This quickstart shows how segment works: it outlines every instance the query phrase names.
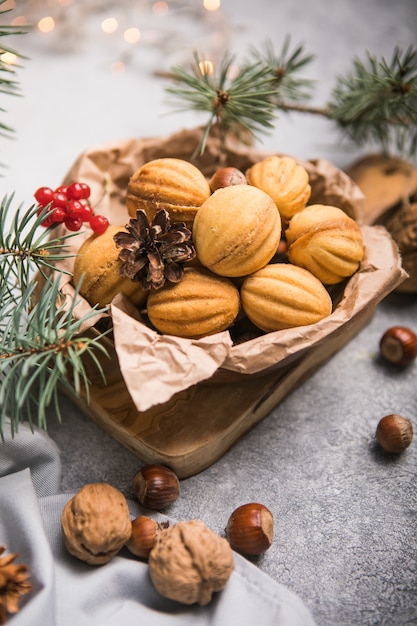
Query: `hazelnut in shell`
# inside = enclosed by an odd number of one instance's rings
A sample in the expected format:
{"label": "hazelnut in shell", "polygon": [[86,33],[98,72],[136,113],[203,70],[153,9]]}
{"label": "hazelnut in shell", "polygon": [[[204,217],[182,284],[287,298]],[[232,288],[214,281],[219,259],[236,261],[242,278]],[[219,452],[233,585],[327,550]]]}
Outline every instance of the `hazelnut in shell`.
{"label": "hazelnut in shell", "polygon": [[236,551],[244,555],[253,556],[257,556],[269,549],[273,542],[274,530],[274,522],[272,513],[265,505],[254,502],[242,505],[233,511],[229,518],[226,528],[226,536],[232,548]]}
{"label": "hazelnut in shell", "polygon": [[159,510],[165,508],[177,500],[180,494],[180,483],[178,478],[174,471],[165,466],[156,464],[150,464],[141,468],[135,475],[133,481],[133,489],[138,500],[144,507],[155,510]]}
{"label": "hazelnut in shell", "polygon": [[198,259],[201,264],[216,274],[227,277],[240,277],[249,274],[266,265],[273,257],[278,247],[281,236],[281,218],[273,200],[266,192],[249,185],[233,185],[218,189],[201,206],[195,218],[193,229],[193,237]]}
{"label": "hazelnut in shell", "polygon": [[66,548],[72,555],[89,564],[95,565],[107,563],[119,552],[129,539],[132,531],[129,511],[126,499],[118,489],[106,483],[93,483],[86,485],[68,501],[63,510],[61,518],[63,537]]}
{"label": "hazelnut in shell", "polygon": [[223,590],[234,569],[234,562],[232,550],[227,540],[210,529],[200,520],[191,520],[178,523],[158,533],[155,544],[149,556],[149,573],[154,586],[161,595],[172,600],[189,605],[193,604],[206,605],[210,602],[214,593]]}
{"label": "hazelnut in shell", "polygon": [[417,335],[414,331],[407,327],[401,326],[394,326],[387,329],[383,334],[380,340],[379,346],[382,357],[393,364],[402,366],[411,364],[417,357]]}
{"label": "hazelnut in shell", "polygon": [[167,522],[158,523],[155,519],[142,515],[135,518],[132,522],[132,530],[131,535],[126,545],[130,552],[136,556],[143,559],[148,559],[150,553],[155,543],[157,535],[163,528],[167,528],[170,524]]}
{"label": "hazelnut in shell", "polygon": [[411,421],[406,417],[396,414],[389,414],[382,418],[379,422],[377,427],[375,436],[377,441],[386,452],[397,454],[401,453],[411,444],[413,437],[413,429]]}
{"label": "hazelnut in shell", "polygon": [[247,184],[246,177],[242,171],[234,167],[225,167],[216,171],[211,178],[209,182],[210,187],[212,192],[216,191],[217,189],[229,186],[240,184]]}

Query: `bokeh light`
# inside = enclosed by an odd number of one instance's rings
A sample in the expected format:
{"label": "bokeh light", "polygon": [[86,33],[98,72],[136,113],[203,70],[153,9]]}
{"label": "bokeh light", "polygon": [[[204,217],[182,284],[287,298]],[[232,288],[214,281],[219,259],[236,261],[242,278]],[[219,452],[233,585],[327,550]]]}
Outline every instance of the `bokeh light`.
{"label": "bokeh light", "polygon": [[40,19],[37,25],[39,30],[44,33],[51,32],[55,27],[55,20],[50,16],[45,16],[44,18]]}

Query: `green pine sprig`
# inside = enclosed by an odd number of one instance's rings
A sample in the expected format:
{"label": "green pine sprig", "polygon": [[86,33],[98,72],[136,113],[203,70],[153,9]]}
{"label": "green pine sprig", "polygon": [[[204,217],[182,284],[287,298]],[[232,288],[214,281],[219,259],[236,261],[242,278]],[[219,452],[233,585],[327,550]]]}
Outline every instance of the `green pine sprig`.
{"label": "green pine sprig", "polygon": [[272,129],[276,109],[272,98],[278,93],[273,85],[274,81],[268,68],[257,63],[250,64],[241,69],[237,76],[231,76],[234,58],[226,53],[213,73],[204,70],[204,63],[196,53],[194,57],[194,64],[189,72],[178,66],[173,68],[171,76],[176,85],[165,89],[171,98],[170,102],[176,107],[176,111],[186,111],[193,110],[199,113],[208,113],[208,120],[204,127],[202,139],[194,155],[203,153],[211,130],[215,124],[219,131],[222,143],[224,147],[227,134],[231,133],[243,140],[248,134],[251,138]]}
{"label": "green pine sprig", "polygon": [[[10,311],[11,303],[8,292],[4,293],[4,285],[0,286],[0,317],[2,321],[0,337],[0,435],[3,439],[7,417],[10,421],[11,435],[16,434],[20,421],[28,421],[32,426],[34,422],[41,428],[47,428],[47,408],[52,404],[55,408],[57,416],[61,420],[59,392],[61,386],[80,395],[83,389],[88,399],[89,381],[83,359],[87,354],[104,378],[102,368],[97,356],[97,351],[107,354],[101,342],[102,335],[94,338],[87,337],[80,333],[81,328],[92,315],[96,315],[98,311],[94,309],[78,320],[74,313],[74,309],[78,302],[78,290],[69,306],[65,308],[63,300],[60,296],[58,281],[49,279],[44,285],[38,297],[36,305],[33,307],[33,295],[36,285],[34,281],[23,291],[20,298],[16,300],[12,311]],[[68,381],[70,371],[72,384]]]}
{"label": "green pine sprig", "polygon": [[392,148],[410,156],[415,156],[417,147],[417,49],[410,46],[404,52],[397,46],[389,62],[383,58],[379,60],[368,52],[365,62],[358,58],[353,59],[353,67],[348,74],[338,76],[328,105],[329,117],[335,121],[341,131],[359,145],[363,145],[368,142],[377,142],[386,154]]}
{"label": "green pine sprig", "polygon": [[[3,438],[6,416],[10,419],[12,435],[16,432],[19,422],[23,419],[37,423],[39,427],[46,428],[46,409],[52,403],[60,419],[59,389],[64,386],[79,395],[83,389],[87,400],[89,396],[89,382],[84,363],[85,354],[89,356],[89,362],[96,365],[98,372],[105,378],[96,352],[107,353],[102,344],[103,333],[91,338],[80,331],[90,318],[108,309],[93,309],[79,320],[73,313],[79,299],[79,285],[77,285],[74,300],[70,303],[60,294],[59,279],[53,280],[51,271],[56,270],[55,264],[74,255],[68,251],[68,240],[78,233],[71,233],[54,237],[50,230],[40,226],[53,209],[46,207],[39,212],[36,205],[26,209],[13,207],[13,196],[3,198],[0,207],[0,436]],[[44,288],[37,290],[37,277],[44,282]],[[67,273],[61,268],[58,273]]]}
{"label": "green pine sprig", "polygon": [[[0,93],[7,95],[16,96],[20,96],[20,88],[19,83],[16,79],[16,68],[7,63],[0,57]],[[7,52],[13,54],[20,59],[25,59],[26,57],[13,48],[4,43],[4,37],[12,35],[19,35],[27,33],[29,27],[24,29],[11,25],[0,24],[0,36],[2,39],[1,49],[2,53]],[[8,138],[13,135],[14,129],[2,121],[0,121],[0,135]],[[6,0],[0,0],[0,16],[0,17],[12,10],[1,8],[1,6],[5,4]],[[5,113],[5,108],[0,108],[0,113]]]}
{"label": "green pine sprig", "polygon": [[322,116],[335,123],[340,133],[360,146],[370,142],[376,143],[387,156],[397,150],[402,156],[415,159],[417,151],[417,49],[410,45],[404,52],[397,46],[389,63],[385,58],[379,59],[368,52],[365,61],[355,57],[352,69],[346,74],[338,75],[328,101],[324,106],[314,106],[305,102],[312,97],[314,81],[299,75],[315,57],[311,54],[307,54],[301,44],[292,49],[288,35],[279,53],[275,52],[272,40],[267,40],[262,51],[252,48],[249,61],[240,66],[238,75],[227,85],[227,77],[233,59],[229,56],[224,57],[217,80],[201,71],[199,57],[195,54],[195,63],[192,74],[177,66],[169,76],[177,83],[165,90],[174,97],[173,103],[182,103],[181,111],[193,110],[210,114],[199,149],[203,153],[210,130],[216,122],[223,136],[222,148],[226,133],[247,130],[253,139],[259,133],[268,131],[273,127],[274,111],[307,113]]}
{"label": "green pine sprig", "polygon": [[315,55],[305,53],[304,46],[300,44],[293,49],[291,47],[291,37],[287,35],[280,51],[276,54],[272,40],[268,39],[265,42],[263,47],[259,50],[253,47],[250,48],[250,53],[254,61],[269,69],[270,74],[273,79],[273,84],[277,91],[275,99],[275,103],[278,108],[285,109],[285,103],[309,100],[312,96],[312,91],[315,84],[314,80],[299,76],[299,72],[305,69],[307,65],[313,61]]}
{"label": "green pine sprig", "polygon": [[39,272],[46,279],[49,270],[54,270],[56,263],[72,256],[67,250],[67,241],[77,233],[73,233],[57,237],[51,237],[49,229],[41,228],[41,222],[54,210],[46,206],[38,215],[38,208],[35,204],[26,210],[21,206],[15,209],[13,205],[14,194],[3,198],[0,204],[0,265],[2,272],[2,281],[9,290],[17,289],[21,292],[27,288],[35,272]]}

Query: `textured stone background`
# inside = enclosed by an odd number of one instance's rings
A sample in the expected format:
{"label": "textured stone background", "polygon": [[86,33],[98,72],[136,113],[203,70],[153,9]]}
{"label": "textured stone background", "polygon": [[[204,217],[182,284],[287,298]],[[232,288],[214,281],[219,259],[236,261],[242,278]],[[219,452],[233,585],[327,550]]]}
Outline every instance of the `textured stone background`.
{"label": "textured stone background", "polygon": [[[405,324],[417,330],[417,299],[390,296],[380,305],[370,324],[334,357],[282,403],[211,468],[182,482],[182,497],[166,512],[176,519],[200,518],[221,533],[233,508],[254,499],[267,505],[276,517],[276,537],[272,548],[256,562],[262,570],[297,593],[311,610],[319,626],[396,626],[417,623],[417,561],[416,484],[417,448],[415,443],[400,457],[387,456],[375,446],[374,433],[380,417],[393,411],[411,417],[417,429],[417,363],[402,371],[379,362],[377,342],[385,329],[394,324]],[[89,146],[124,137],[166,133],[201,122],[192,115],[160,117],[161,84],[142,68],[129,69],[123,76],[109,78],[100,49],[90,40],[70,53],[55,54],[29,37],[24,51],[31,58],[21,75],[24,98],[12,103],[9,122],[19,130],[17,139],[8,149],[9,169],[0,183],[1,192],[16,189],[16,200],[32,202],[31,192],[42,184],[57,184],[80,152]],[[230,50],[243,51],[249,43],[258,44],[268,35],[279,48],[289,32],[295,45],[302,41],[317,58],[309,74],[318,81],[315,103],[324,105],[335,75],[347,69],[354,54],[363,57],[365,50],[390,58],[394,46],[415,44],[417,13],[415,0],[382,0],[248,1],[224,0],[222,5],[230,20]],[[89,481],[108,481],[132,497],[131,479],[142,463],[96,426],[65,398],[63,423],[59,425],[52,413],[48,431],[62,451],[63,473],[62,491],[73,492]],[[282,115],[273,134],[265,139],[262,146],[303,158],[326,157],[340,167],[346,166],[362,151],[341,142],[327,120]],[[69,97],[62,89],[72,85]]]}

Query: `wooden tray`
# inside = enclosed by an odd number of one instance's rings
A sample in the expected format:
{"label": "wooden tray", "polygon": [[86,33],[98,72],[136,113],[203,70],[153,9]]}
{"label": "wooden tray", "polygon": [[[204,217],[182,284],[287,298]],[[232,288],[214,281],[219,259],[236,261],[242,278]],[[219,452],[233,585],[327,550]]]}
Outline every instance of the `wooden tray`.
{"label": "wooden tray", "polygon": [[224,454],[240,437],[272,411],[284,398],[353,337],[373,316],[375,307],[368,307],[353,319],[351,324],[343,333],[331,335],[326,341],[311,349],[292,365],[272,371],[265,375],[242,375],[234,382],[222,384],[200,383],[174,396],[170,401],[155,406],[144,412],[137,411],[117,367],[112,357],[108,367],[107,384],[103,387],[98,380],[91,386],[89,404],[85,398],[73,397],[75,403],[114,438],[146,463],[162,463],[172,468],[180,478],[191,476],[210,466]]}

